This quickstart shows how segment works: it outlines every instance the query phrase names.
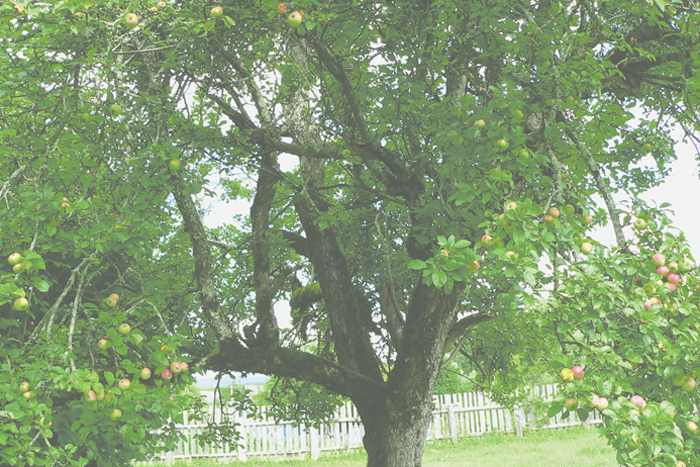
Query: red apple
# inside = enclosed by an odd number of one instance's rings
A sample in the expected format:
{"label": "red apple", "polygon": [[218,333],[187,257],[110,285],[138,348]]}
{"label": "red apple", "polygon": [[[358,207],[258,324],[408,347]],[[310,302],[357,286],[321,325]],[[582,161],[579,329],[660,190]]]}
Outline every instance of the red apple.
{"label": "red apple", "polygon": [[560,212],[558,208],[556,207],[550,207],[548,211],[548,215],[549,213],[552,217],[557,218],[560,216]]}
{"label": "red apple", "polygon": [[188,370],[188,363],[186,362],[180,362],[181,368],[181,369],[183,372],[187,372]]}
{"label": "red apple", "polygon": [[689,392],[693,391],[694,390],[696,385],[696,381],[695,379],[691,377],[687,377],[681,387],[684,391]]}
{"label": "red apple", "polygon": [[544,219],[545,223],[552,224],[554,219],[551,215],[548,214],[544,216]]}
{"label": "red apple", "polygon": [[98,342],[98,348],[101,350],[106,350],[106,349],[108,346],[108,341],[105,339],[100,339]]}
{"label": "red apple", "polygon": [[606,410],[608,407],[609,403],[607,399],[603,397],[604,398],[599,398],[599,401],[597,405],[597,409],[600,411]]}
{"label": "red apple", "polygon": [[171,365],[170,370],[171,368],[172,373],[176,375],[180,373],[182,370],[181,366],[179,362],[173,362]]}
{"label": "red apple", "polygon": [[129,334],[129,333],[131,329],[129,324],[127,323],[123,323],[118,327],[118,331],[122,334],[124,335]]}
{"label": "red apple", "polygon": [[481,244],[485,247],[489,247],[493,245],[493,239],[491,236],[487,235],[483,235],[481,239]]}
{"label": "red apple", "polygon": [[697,423],[691,420],[687,422],[688,430],[695,434],[696,434],[700,433],[700,429],[698,427]]}
{"label": "red apple", "polygon": [[584,370],[579,366],[575,366],[573,367],[572,368],[572,372],[575,378],[579,379],[583,379],[584,377]]}
{"label": "red apple", "polygon": [[128,27],[132,28],[132,29],[137,27],[138,25],[138,16],[134,13],[128,13],[125,17],[125,21]]}
{"label": "red apple", "polygon": [[85,396],[87,401],[92,402],[96,401],[97,395],[96,397],[96,393],[92,390],[91,390],[87,392]]}
{"label": "red apple", "polygon": [[658,253],[653,256],[652,261],[654,265],[659,267],[665,265],[665,258],[663,254]]}
{"label": "red apple", "polygon": [[22,262],[22,257],[20,253],[15,252],[8,257],[8,260],[9,264],[13,266]]}
{"label": "red apple", "polygon": [[668,282],[667,284],[666,282],[666,287],[672,292],[676,290],[677,286],[675,283]]}
{"label": "red apple", "polygon": [[668,276],[668,281],[671,283],[675,283],[673,284],[680,282],[681,279],[679,274],[675,273],[669,273]]}
{"label": "red apple", "polygon": [[150,369],[148,368],[143,368],[140,373],[141,380],[142,379],[147,380],[151,377],[152,373]]}
{"label": "red apple", "polygon": [[592,393],[592,397],[591,404],[593,407],[597,407],[599,405],[600,399],[598,395],[594,393]]}
{"label": "red apple", "polygon": [[302,22],[302,17],[300,13],[295,11],[291,13],[288,17],[288,23],[291,27],[295,27],[299,26]]}
{"label": "red apple", "polygon": [[659,266],[657,269],[657,273],[662,275],[666,275],[669,274],[669,268],[665,266]]}
{"label": "red apple", "polygon": [[162,373],[162,378],[166,380],[168,380],[172,379],[172,373],[169,369],[165,369]]}
{"label": "red apple", "polygon": [[646,406],[646,402],[642,396],[638,395],[633,395],[630,400],[633,404],[641,409],[642,409]]}
{"label": "red apple", "polygon": [[29,304],[27,299],[25,298],[18,298],[18,299],[14,301],[13,308],[18,311],[22,311],[26,309],[27,309]]}
{"label": "red apple", "polygon": [[121,390],[125,390],[129,388],[131,383],[129,379],[124,378],[119,381],[118,386]]}
{"label": "red apple", "polygon": [[213,8],[212,8],[210,13],[212,17],[217,18],[223,16],[223,10],[221,6],[217,6]]}
{"label": "red apple", "polygon": [[120,418],[122,415],[122,414],[121,410],[115,408],[115,409],[112,410],[109,415],[112,420],[116,420]]}
{"label": "red apple", "polygon": [[286,5],[282,3],[281,2],[278,6],[278,11],[282,14],[286,13],[287,9]]}

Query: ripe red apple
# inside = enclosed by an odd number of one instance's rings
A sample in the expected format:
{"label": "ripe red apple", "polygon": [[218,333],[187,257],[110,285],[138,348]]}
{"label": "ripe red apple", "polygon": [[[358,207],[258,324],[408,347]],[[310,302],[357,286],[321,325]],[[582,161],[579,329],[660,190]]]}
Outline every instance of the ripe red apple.
{"label": "ripe red apple", "polygon": [[478,129],[482,129],[486,127],[486,123],[485,120],[481,119],[474,121],[474,127]]}
{"label": "ripe red apple", "polygon": [[118,327],[118,331],[122,334],[124,335],[129,334],[129,333],[131,329],[129,324],[127,323],[123,323]]}
{"label": "ripe red apple", "polygon": [[132,28],[132,29],[137,27],[138,25],[138,16],[134,13],[128,13],[125,17],[125,21],[128,27]]}
{"label": "ripe red apple", "polygon": [[668,276],[668,281],[671,283],[676,283],[680,282],[681,279],[679,274],[675,273],[669,273]]}
{"label": "ripe red apple", "polygon": [[115,408],[111,411],[109,416],[110,416],[111,419],[116,421],[118,419],[122,416],[122,414],[121,410]]}
{"label": "ripe red apple", "polygon": [[108,341],[105,339],[100,339],[98,342],[98,348],[101,350],[106,350],[106,349],[108,346]]}
{"label": "ripe red apple", "polygon": [[9,264],[13,266],[18,264],[22,262],[22,257],[20,253],[15,252],[8,257],[8,260]]}
{"label": "ripe red apple", "polygon": [[473,262],[467,265],[467,269],[468,269],[471,271],[475,271],[479,269],[480,267],[479,262],[477,261],[473,261]]}
{"label": "ripe red apple", "polygon": [[696,385],[696,381],[695,379],[691,377],[687,377],[681,387],[684,391],[689,392],[693,391],[694,390]]}
{"label": "ripe red apple", "polygon": [[599,398],[599,401],[597,405],[597,409],[600,411],[606,410],[607,409],[609,405],[609,402],[606,397],[605,399],[603,396],[603,398]]}
{"label": "ripe red apple", "polygon": [[26,268],[26,264],[24,262],[20,262],[20,263],[14,265],[13,267],[13,271],[15,274],[19,274],[23,272]]}
{"label": "ripe red apple", "polygon": [[646,406],[646,402],[642,396],[638,395],[633,395],[630,400],[633,404],[641,409],[642,409]]}
{"label": "ripe red apple", "polygon": [[560,216],[560,212],[558,208],[556,207],[550,207],[548,211],[548,215],[549,213],[552,217],[557,218]]}
{"label": "ripe red apple", "polygon": [[187,372],[189,367],[187,362],[180,362],[181,369],[183,372]]}
{"label": "ripe red apple", "polygon": [[509,144],[505,139],[501,138],[495,142],[495,146],[500,150],[504,150],[508,149],[509,145]]}
{"label": "ripe red apple", "polygon": [[593,245],[591,243],[585,242],[581,245],[581,253],[585,255],[589,255],[591,253],[593,249]]}
{"label": "ripe red apple", "polygon": [[493,238],[489,235],[486,234],[482,236],[481,240],[481,244],[485,247],[489,247],[493,245]]}
{"label": "ripe red apple", "polygon": [[548,214],[544,216],[544,222],[550,224],[552,224],[554,219],[554,217]]}
{"label": "ripe red apple", "polygon": [[288,17],[288,23],[291,27],[295,27],[299,26],[302,22],[302,17],[299,12],[296,12],[296,11],[291,13]]}
{"label": "ripe red apple", "polygon": [[30,383],[25,381],[26,382],[21,383],[19,387],[19,389],[21,392],[25,392],[29,391],[30,387]]}
{"label": "ripe red apple", "polygon": [[666,287],[672,292],[676,290],[677,286],[677,284],[669,282],[667,284],[666,282]]}
{"label": "ripe red apple", "polygon": [[574,379],[574,375],[572,369],[568,368],[565,368],[561,370],[560,375],[565,382],[572,382]]}
{"label": "ripe red apple", "polygon": [[663,254],[659,253],[658,253],[653,256],[652,261],[654,265],[659,267],[665,265],[665,258]]}
{"label": "ripe red apple", "polygon": [[13,308],[18,311],[22,311],[26,309],[27,309],[29,304],[27,299],[25,298],[19,298],[14,301]]}
{"label": "ripe red apple", "polygon": [[286,13],[287,9],[286,5],[282,3],[281,2],[278,6],[278,11],[282,14]]}
{"label": "ripe red apple", "polygon": [[572,368],[572,372],[575,378],[579,379],[583,379],[584,377],[584,370],[579,366],[575,366],[573,367]]}
{"label": "ripe red apple", "polygon": [[159,1],[157,4],[157,6],[161,8],[165,8],[167,6],[166,2],[162,1]]}
{"label": "ripe red apple", "polygon": [[567,410],[571,411],[575,410],[578,406],[578,402],[576,399],[570,398],[565,402],[565,406],[567,409]]}
{"label": "ripe red apple", "polygon": [[669,268],[665,266],[659,266],[657,269],[657,273],[662,275],[666,275],[669,274]]}
{"label": "ripe red apple", "polygon": [[169,162],[169,169],[172,171],[176,171],[180,170],[181,166],[181,161],[177,159],[174,159]]}
{"label": "ripe red apple", "polygon": [[648,225],[646,221],[646,220],[639,218],[635,220],[634,224],[634,228],[637,230],[641,231],[647,229]]}
{"label": "ripe red apple", "polygon": [[162,373],[162,377],[164,380],[168,380],[172,379],[172,373],[169,369],[165,369]]}
{"label": "ripe red apple", "polygon": [[223,10],[221,6],[217,6],[211,9],[210,13],[213,18],[217,18],[223,16]]}
{"label": "ripe red apple", "polygon": [[597,407],[600,401],[600,399],[598,395],[594,393],[592,393],[591,398],[592,396],[591,404],[593,407]]}
{"label": "ripe red apple", "polygon": [[696,434],[700,433],[700,429],[698,427],[697,423],[691,420],[687,422],[688,430],[695,434]]}
{"label": "ripe red apple", "polygon": [[648,311],[652,306],[660,305],[661,303],[659,299],[655,297],[651,297],[653,298],[646,300],[644,305],[646,310]]}
{"label": "ripe red apple", "polygon": [[96,401],[97,395],[96,397],[96,393],[92,390],[91,390],[87,392],[85,396],[87,401],[92,402]]}
{"label": "ripe red apple", "polygon": [[118,386],[121,390],[125,390],[129,388],[131,383],[129,379],[124,378],[119,381]]}
{"label": "ripe red apple", "polygon": [[180,373],[182,370],[181,366],[179,362],[173,362],[171,365],[170,370],[171,368],[172,373],[176,375]]}

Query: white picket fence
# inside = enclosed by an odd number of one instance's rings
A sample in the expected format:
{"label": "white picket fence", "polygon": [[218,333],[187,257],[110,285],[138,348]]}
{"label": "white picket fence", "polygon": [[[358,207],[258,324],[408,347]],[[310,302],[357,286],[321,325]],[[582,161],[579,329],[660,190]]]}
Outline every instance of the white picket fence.
{"label": "white picket fence", "polygon": [[[316,460],[324,452],[341,452],[362,448],[363,427],[355,407],[349,402],[341,406],[332,420],[318,428],[295,425],[291,422],[277,422],[262,409],[262,417],[254,418],[243,412],[232,412],[229,419],[238,424],[237,428],[241,436],[239,443],[229,442],[219,446],[211,445],[200,446],[195,438],[196,434],[203,432],[208,426],[203,423],[192,423],[185,412],[184,423],[176,427],[184,436],[176,450],[162,456],[168,465],[177,459],[217,458],[221,461],[238,460],[244,461],[254,455],[277,459],[306,456]],[[428,440],[449,439],[455,441],[461,436],[478,435],[490,432],[509,432],[521,435],[523,426],[531,429],[552,428],[563,428],[583,424],[574,414],[567,419],[562,419],[560,414],[548,419],[536,416],[534,412],[516,408],[512,411],[493,402],[484,393],[463,393],[435,396],[432,422],[428,432]],[[547,385],[531,389],[533,396],[548,400],[557,392],[557,385]],[[602,416],[595,410],[584,424],[602,423]],[[220,423],[220,414],[215,422]]]}

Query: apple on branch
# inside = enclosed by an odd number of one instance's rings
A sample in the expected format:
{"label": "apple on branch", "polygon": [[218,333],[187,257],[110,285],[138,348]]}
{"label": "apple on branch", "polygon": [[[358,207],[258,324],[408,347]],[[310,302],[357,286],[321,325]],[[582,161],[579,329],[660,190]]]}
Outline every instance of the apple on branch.
{"label": "apple on branch", "polygon": [[213,8],[212,8],[210,12],[210,13],[213,18],[217,18],[223,16],[223,9],[221,6],[217,6]]}
{"label": "apple on branch", "polygon": [[288,17],[288,22],[289,26],[294,27],[295,27],[299,26],[302,22],[302,17],[300,13],[296,11],[293,11]]}

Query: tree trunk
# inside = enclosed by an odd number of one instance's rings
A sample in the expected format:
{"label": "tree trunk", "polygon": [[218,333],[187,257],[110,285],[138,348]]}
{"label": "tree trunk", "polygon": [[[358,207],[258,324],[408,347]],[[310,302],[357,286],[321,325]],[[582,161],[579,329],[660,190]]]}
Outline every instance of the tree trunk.
{"label": "tree trunk", "polygon": [[362,417],[365,433],[363,443],[368,455],[368,467],[417,467],[421,465],[427,432],[431,422],[432,404],[432,393],[424,396],[420,401],[410,400],[405,395],[393,394],[381,401],[374,401],[369,404],[361,404],[357,407]]}

